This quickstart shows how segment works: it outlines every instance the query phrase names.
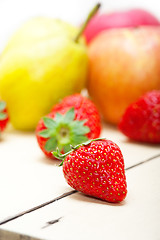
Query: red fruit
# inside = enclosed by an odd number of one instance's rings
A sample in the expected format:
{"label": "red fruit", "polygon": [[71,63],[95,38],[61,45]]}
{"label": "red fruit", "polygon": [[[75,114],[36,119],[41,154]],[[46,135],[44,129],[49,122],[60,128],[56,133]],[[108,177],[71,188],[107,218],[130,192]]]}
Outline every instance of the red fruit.
{"label": "red fruit", "polygon": [[160,25],[160,23],[157,18],[147,11],[146,11],[142,9],[131,9],[133,10],[115,12],[108,14],[98,14],[93,17],[88,24],[84,32],[84,34],[88,43],[97,35],[102,31],[113,28],[133,27],[150,25],[156,26]]}
{"label": "red fruit", "polygon": [[4,101],[0,100],[0,132],[1,132],[5,129],[9,119],[8,116],[7,110],[6,107],[6,103]]}
{"label": "red fruit", "polygon": [[63,170],[64,176],[68,184],[75,189],[84,193],[91,196],[105,200],[109,202],[117,202],[121,201],[126,197],[127,191],[127,187],[124,166],[124,161],[123,156],[119,147],[113,142],[109,140],[101,139],[91,140],[85,143],[75,147],[68,155],[62,155],[57,152],[53,152],[57,158],[63,159],[65,157],[63,164]]}
{"label": "red fruit", "polygon": [[119,126],[120,131],[123,133],[128,137],[134,140],[142,142],[155,143],[160,143],[160,91],[158,90],[154,90],[152,91],[147,93],[141,97],[135,102],[130,105],[129,106],[126,110],[120,121]]}
{"label": "red fruit", "polygon": [[79,94],[75,94],[64,98],[61,102],[54,106],[51,112],[47,116],[40,120],[37,126],[36,131],[36,135],[38,143],[40,147],[45,154],[47,156],[54,159],[52,152],[58,147],[64,153],[70,150],[70,145],[74,146],[87,140],[99,137],[101,130],[100,116],[96,107],[93,102]]}

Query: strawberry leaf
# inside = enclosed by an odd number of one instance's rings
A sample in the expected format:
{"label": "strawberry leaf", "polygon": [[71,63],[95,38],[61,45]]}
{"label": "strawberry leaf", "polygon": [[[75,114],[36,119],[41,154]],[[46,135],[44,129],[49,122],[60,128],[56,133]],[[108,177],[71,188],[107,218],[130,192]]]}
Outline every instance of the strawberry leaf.
{"label": "strawberry leaf", "polygon": [[51,133],[50,129],[46,129],[39,132],[40,137],[41,136],[45,138],[49,138]]}
{"label": "strawberry leaf", "polygon": [[54,151],[56,149],[57,145],[57,140],[55,138],[51,138],[48,140],[47,141],[45,145],[45,150],[48,152]]}
{"label": "strawberry leaf", "polygon": [[56,113],[55,120],[55,122],[60,123],[63,119],[64,117],[65,116],[58,113]]}
{"label": "strawberry leaf", "polygon": [[6,103],[4,101],[0,101],[0,111],[3,111],[6,107]]}
{"label": "strawberry leaf", "polygon": [[75,117],[75,113],[74,108],[71,108],[64,116],[63,122],[65,123],[69,123],[73,121]]}
{"label": "strawberry leaf", "polygon": [[77,135],[81,134],[81,135],[89,133],[90,131],[89,127],[85,126],[84,127],[84,123],[87,121],[73,121],[70,125],[72,129],[73,134]]}
{"label": "strawberry leaf", "polygon": [[56,121],[55,121],[52,119],[48,117],[43,117],[44,124],[47,128],[51,129],[55,127],[57,125]]}
{"label": "strawberry leaf", "polygon": [[5,120],[7,118],[7,114],[5,113],[0,113],[0,120]]}

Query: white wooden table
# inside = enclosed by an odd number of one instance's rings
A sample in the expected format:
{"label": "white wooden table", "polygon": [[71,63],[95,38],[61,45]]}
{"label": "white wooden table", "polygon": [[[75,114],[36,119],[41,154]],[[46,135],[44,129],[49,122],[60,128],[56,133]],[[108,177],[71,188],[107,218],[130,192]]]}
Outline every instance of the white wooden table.
{"label": "white wooden table", "polygon": [[156,240],[160,239],[160,145],[155,145],[139,144],[129,141],[119,132],[114,128],[110,126],[104,125],[102,133],[102,136],[115,141],[121,148],[125,160],[126,174],[128,186],[128,194],[124,202],[117,204],[112,204],[96,199],[89,197],[78,192],[62,198],[61,195],[74,190],[66,184],[63,176],[61,167],[59,167],[59,161],[51,161],[44,157],[37,144],[36,139],[33,133],[25,133],[17,132],[9,127],[3,135],[0,144],[0,222],[7,218],[38,206],[54,199],[59,198],[58,200],[6,223],[0,225],[0,240],[33,239],[55,240],[94,239],[130,240],[135,239]]}
{"label": "white wooden table", "polygon": [[[104,240],[108,239],[113,240],[144,240],[160,240],[160,145],[137,144],[129,141],[115,129],[105,125],[101,135],[116,142],[120,147],[123,153],[125,160],[126,172],[128,187],[128,195],[124,202],[120,204],[112,204],[77,193],[61,198],[62,194],[72,191],[65,181],[58,161],[50,161],[44,157],[37,144],[34,134],[17,132],[10,128],[3,134],[0,143],[0,222],[9,217],[28,210],[54,199],[60,199],[45,206],[6,223],[0,225],[0,240],[40,239],[49,240],[73,240],[90,239],[95,240],[99,239]],[[80,24],[84,19],[91,8],[97,1],[76,0],[61,0],[57,1],[49,0],[30,0],[26,1],[16,0],[14,1],[6,0],[0,2],[0,23],[0,30],[1,34],[0,41],[0,52],[1,52],[11,34],[25,21],[31,17],[41,15],[61,18],[75,24]],[[157,1],[134,0],[126,1],[128,0],[111,1],[101,0],[102,5],[102,11],[111,11],[115,9],[123,9],[135,7],[144,7],[159,16],[159,9]]]}

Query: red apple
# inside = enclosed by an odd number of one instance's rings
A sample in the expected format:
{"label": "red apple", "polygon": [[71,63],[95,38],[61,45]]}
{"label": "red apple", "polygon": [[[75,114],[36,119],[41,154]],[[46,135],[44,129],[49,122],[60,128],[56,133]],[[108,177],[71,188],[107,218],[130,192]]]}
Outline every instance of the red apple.
{"label": "red apple", "polygon": [[147,91],[155,89],[160,89],[160,27],[151,27],[125,28],[104,31],[95,37],[88,47],[89,61],[89,71],[88,90],[90,95],[99,108],[105,120],[116,125],[118,123],[127,106],[138,98]]}
{"label": "red apple", "polygon": [[131,9],[133,10],[115,12],[108,14],[98,14],[93,17],[88,24],[84,32],[84,34],[88,43],[98,34],[102,31],[107,29],[116,28],[129,27],[133,27],[151,25],[156,25],[154,26],[160,25],[160,23],[158,19],[150,13],[148,11],[141,9]]}

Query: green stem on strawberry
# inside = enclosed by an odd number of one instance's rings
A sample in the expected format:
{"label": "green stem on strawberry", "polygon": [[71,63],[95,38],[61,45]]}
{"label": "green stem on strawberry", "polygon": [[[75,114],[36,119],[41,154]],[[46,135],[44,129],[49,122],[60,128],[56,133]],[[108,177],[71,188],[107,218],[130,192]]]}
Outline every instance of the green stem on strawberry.
{"label": "green stem on strawberry", "polygon": [[79,144],[75,146],[70,145],[71,150],[65,153],[66,154],[61,154],[58,148],[57,149],[57,150],[53,152],[53,155],[58,159],[62,161],[59,166],[62,166],[64,161],[66,157],[67,156],[73,151],[77,149],[82,146],[86,146],[90,144],[90,143],[94,141],[103,140],[107,138],[97,138],[95,139],[91,139],[85,142]]}
{"label": "green stem on strawberry", "polygon": [[84,31],[88,23],[91,19],[97,12],[99,9],[101,5],[102,4],[98,3],[96,5],[91,11],[88,16],[86,20],[82,25],[79,31],[74,40],[76,43],[77,43],[80,37]]}

